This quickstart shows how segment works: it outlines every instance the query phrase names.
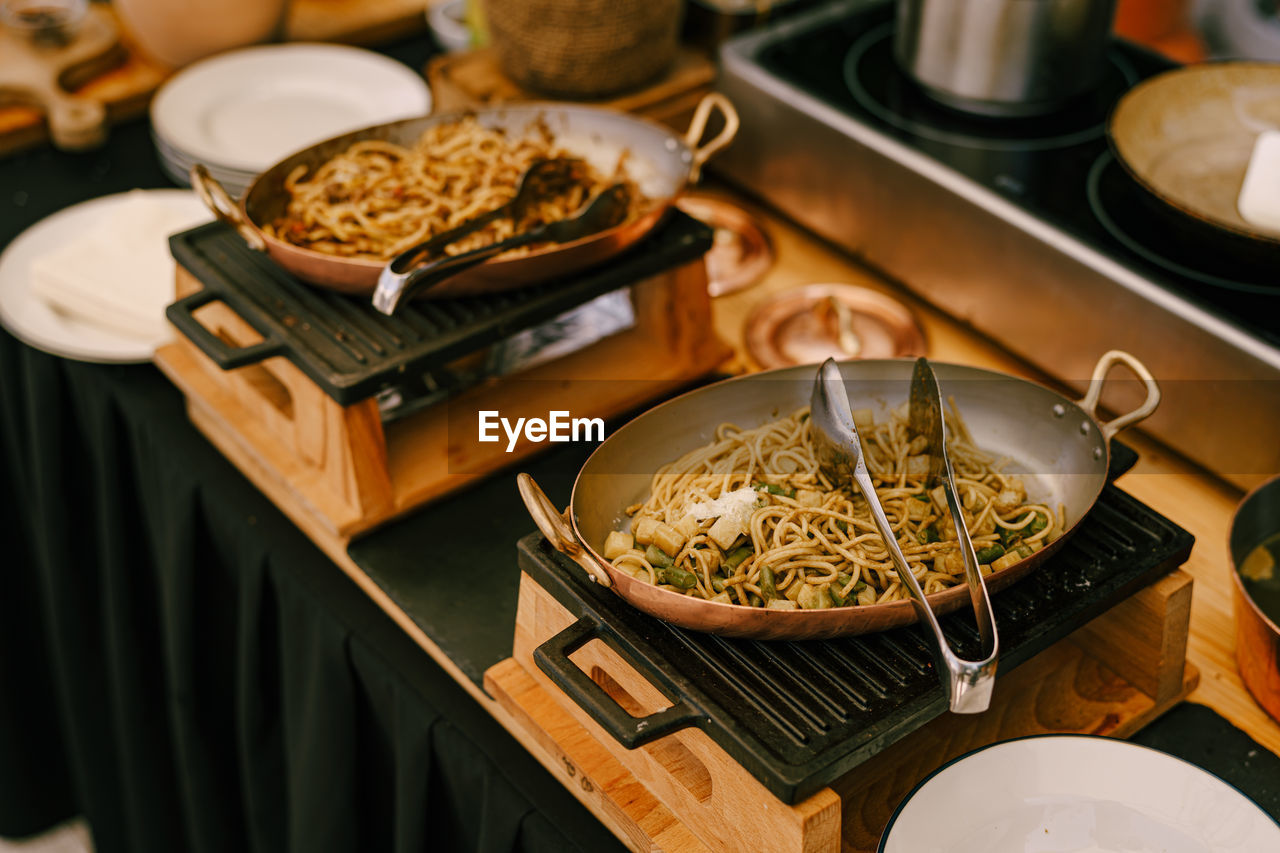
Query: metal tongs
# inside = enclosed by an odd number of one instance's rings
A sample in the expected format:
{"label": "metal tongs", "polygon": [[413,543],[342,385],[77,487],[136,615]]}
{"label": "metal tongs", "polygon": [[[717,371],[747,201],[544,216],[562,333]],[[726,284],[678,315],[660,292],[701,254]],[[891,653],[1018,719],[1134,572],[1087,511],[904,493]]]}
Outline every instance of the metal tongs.
{"label": "metal tongs", "polygon": [[535,162],[522,176],[514,197],[503,205],[401,252],[381,272],[372,300],[374,308],[387,315],[393,314],[402,303],[416,293],[439,284],[449,278],[513,248],[538,243],[564,243],[613,227],[625,219],[631,196],[629,187],[621,183],[609,186],[584,204],[568,218],[549,222],[501,241],[455,255],[445,255],[445,248],[504,215],[519,221],[526,209],[536,202],[562,193],[583,179],[585,164],[576,158],[555,158]]}
{"label": "metal tongs", "polygon": [[909,429],[913,436],[924,436],[930,460],[929,486],[942,484],[965,566],[965,574],[982,644],[983,659],[975,661],[961,658],[950,645],[915,576],[911,572],[877,496],[864,459],[859,435],[852,417],[842,375],[834,359],[828,359],[819,370],[811,397],[812,435],[818,459],[824,473],[835,483],[853,481],[868,501],[874,521],[902,583],[907,587],[922,625],[931,636],[939,673],[948,694],[950,711],[957,713],[979,713],[989,706],[998,657],[998,637],[990,599],[961,510],[961,504],[954,487],[954,476],[946,448],[946,430],[937,378],[926,359],[919,358],[914,368],[909,399]]}

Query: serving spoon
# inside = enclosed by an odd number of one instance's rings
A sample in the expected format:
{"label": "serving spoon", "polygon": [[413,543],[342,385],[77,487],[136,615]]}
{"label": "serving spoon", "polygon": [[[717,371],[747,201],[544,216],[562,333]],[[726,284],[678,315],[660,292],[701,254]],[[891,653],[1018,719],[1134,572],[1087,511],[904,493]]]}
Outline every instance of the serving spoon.
{"label": "serving spoon", "polygon": [[422,255],[412,249],[396,258],[382,270],[372,300],[375,309],[387,315],[392,315],[404,301],[414,295],[510,249],[537,243],[566,243],[611,228],[625,220],[630,206],[631,190],[627,184],[617,183],[606,188],[567,218],[550,222],[504,240],[467,252],[445,257],[421,267],[413,268]]}
{"label": "serving spoon", "polygon": [[902,584],[907,588],[920,620],[932,642],[939,675],[947,692],[950,711],[957,713],[980,713],[989,707],[998,656],[998,637],[990,600],[953,485],[954,476],[946,449],[946,430],[937,378],[925,358],[916,361],[910,392],[909,432],[925,438],[930,462],[930,483],[942,484],[965,566],[965,574],[981,639],[983,657],[979,661],[961,658],[946,639],[917,579],[910,569],[882,507],[867,468],[840,370],[834,359],[828,359],[819,369],[811,396],[811,431],[816,454],[823,473],[836,485],[852,481],[869,503],[873,520]]}

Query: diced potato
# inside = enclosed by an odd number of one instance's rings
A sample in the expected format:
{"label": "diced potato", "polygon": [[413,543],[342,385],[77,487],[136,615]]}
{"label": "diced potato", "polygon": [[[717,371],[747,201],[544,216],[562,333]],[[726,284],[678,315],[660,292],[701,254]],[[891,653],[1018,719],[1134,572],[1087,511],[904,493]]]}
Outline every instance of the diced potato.
{"label": "diced potato", "polygon": [[1023,555],[1016,550],[1007,553],[991,563],[992,570],[997,572],[1009,567],[1019,562],[1023,559]]}
{"label": "diced potato", "polygon": [[701,524],[692,514],[683,516],[673,527],[683,536],[685,541],[694,536],[700,529]]}
{"label": "diced potato", "polygon": [[963,573],[965,569],[964,559],[960,553],[956,551],[952,551],[943,555],[942,567],[941,571],[950,574],[956,574]]}
{"label": "diced potato", "polygon": [[1025,487],[1021,479],[1017,477],[1011,477],[1006,480],[1005,487],[997,496],[994,501],[994,509],[1001,514],[1009,513],[1022,504],[1026,498],[1026,492]]}
{"label": "diced potato", "polygon": [[793,579],[791,584],[783,591],[783,595],[788,599],[794,602],[796,602],[804,586],[809,586],[798,579]]}
{"label": "diced potato", "polygon": [[827,609],[832,607],[833,603],[828,593],[825,585],[816,585],[804,583],[797,597],[796,602],[801,609]]}
{"label": "diced potato", "polygon": [[992,513],[988,512],[983,518],[981,522],[975,526],[970,526],[969,530],[971,537],[977,537],[991,534],[995,532],[995,522]]}
{"label": "diced potato", "polygon": [[943,485],[938,485],[929,492],[930,497],[938,512],[945,515],[948,511],[948,505],[946,497],[945,488]]}
{"label": "diced potato", "polygon": [[919,480],[929,477],[931,460],[929,454],[921,454],[906,457],[906,472],[908,479]]}
{"label": "diced potato", "polygon": [[645,517],[637,520],[633,527],[633,532],[636,543],[643,545],[652,544],[657,528],[660,523],[655,519]]}
{"label": "diced potato", "polygon": [[631,534],[620,531],[612,531],[608,535],[604,544],[603,554],[606,559],[611,561],[624,554],[633,548],[634,540]]}
{"label": "diced potato", "polygon": [[669,556],[674,557],[679,553],[685,542],[687,537],[682,536],[674,527],[665,523],[658,523],[654,530],[652,542]]}
{"label": "diced potato", "polygon": [[1043,540],[1035,540],[1027,542],[1022,543],[1027,547],[1030,548],[1033,553],[1043,548]]}
{"label": "diced potato", "polygon": [[908,447],[908,454],[911,455],[923,454],[929,447],[929,439],[923,435],[919,435],[912,439]]}
{"label": "diced potato", "polygon": [[857,601],[860,606],[867,606],[875,604],[877,595],[876,591],[869,585],[857,594]]}
{"label": "diced potato", "polygon": [[934,513],[933,507],[928,502],[917,500],[912,496],[905,501],[907,515],[910,520],[921,520]]}
{"label": "diced potato", "polygon": [[821,492],[814,490],[804,489],[800,489],[796,491],[795,500],[800,506],[809,507],[820,507],[823,500],[823,496]]}
{"label": "diced potato", "polygon": [[868,430],[873,429],[875,419],[873,410],[869,408],[862,408],[851,411],[855,425],[859,431]]}
{"label": "diced potato", "polygon": [[783,610],[797,610],[797,605],[792,601],[784,599],[772,599],[766,604],[766,609]]}
{"label": "diced potato", "polygon": [[730,604],[734,603],[728,591],[727,590],[713,596],[710,600],[716,602],[722,602],[720,603]]}
{"label": "diced potato", "polygon": [[729,516],[720,516],[708,531],[708,535],[722,550],[728,550],[736,539],[746,531],[740,521]]}

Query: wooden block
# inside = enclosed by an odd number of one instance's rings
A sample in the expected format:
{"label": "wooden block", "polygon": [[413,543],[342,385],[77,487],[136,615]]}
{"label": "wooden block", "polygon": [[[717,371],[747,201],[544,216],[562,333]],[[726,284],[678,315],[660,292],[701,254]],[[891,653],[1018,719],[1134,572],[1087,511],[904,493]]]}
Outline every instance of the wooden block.
{"label": "wooden block", "polygon": [[702,853],[708,849],[603,746],[563,712],[558,703],[545,693],[515,660],[508,659],[487,670],[484,677],[486,690],[508,714],[516,729],[532,739],[525,742],[548,769],[616,835],[634,850],[666,851],[670,853]]}
{"label": "wooden block", "polygon": [[1163,703],[1181,691],[1183,685],[1193,584],[1191,576],[1183,570],[1178,570],[1157,581],[1073,633],[1070,639],[1095,657],[1106,661],[1111,668],[1158,703]]}
{"label": "wooden block", "polygon": [[[548,100],[547,96],[525,90],[505,76],[499,66],[492,48],[482,48],[472,51],[435,57],[428,64],[426,73],[433,92],[434,108],[437,112],[460,111],[509,102]],[[704,53],[683,47],[667,74],[644,89],[611,98],[581,103],[640,114],[682,128],[697,102],[709,89],[715,77],[715,65]]]}
{"label": "wooden block", "polygon": [[[550,408],[571,412],[574,418],[610,418],[684,385],[714,369],[730,352],[713,333],[704,264],[701,259],[631,286],[635,326],[566,356],[515,375],[483,383],[441,404],[384,425],[373,397],[348,407],[339,406],[288,359],[279,357],[225,372],[184,337],[156,354],[157,365],[186,393],[193,418],[207,435],[303,529],[325,538],[349,538],[548,447],[524,439],[509,453],[505,442],[479,443],[477,412],[495,409],[507,417],[546,417]],[[257,332],[225,304],[215,301],[194,311],[201,323],[234,348],[261,341]],[[179,298],[200,290],[202,284],[188,272],[179,268],[176,287]]]}
{"label": "wooden block", "polygon": [[[631,751],[618,747],[609,734],[575,704],[566,699],[561,704],[588,733],[607,745],[628,769],[708,847],[721,850],[786,851],[805,853],[836,849],[840,831],[840,802],[833,792],[825,788],[796,805],[785,805],[696,727],[660,738]],[[545,691],[558,698],[564,697],[533,661],[533,650],[543,641],[574,622],[574,617],[528,576],[522,573],[513,656]],[[664,701],[660,693],[639,676],[607,645],[593,642],[573,658],[584,670],[613,690],[622,703],[647,713],[662,706]],[[604,683],[599,671],[608,673],[611,679]],[[626,696],[616,693],[620,685]]]}
{"label": "wooden block", "polygon": [[[792,807],[778,801],[697,728],[680,731],[628,752],[545,677],[532,660],[533,649],[574,621],[574,616],[525,574],[522,578],[512,656],[546,694],[559,703],[581,727],[608,750],[711,849],[836,849],[829,832],[837,830],[842,850],[872,851],[894,808],[914,785],[943,763],[967,751],[1001,740],[1056,731],[1127,737],[1185,697],[1197,685],[1199,674],[1193,665],[1177,666],[1171,657],[1187,635],[1189,579],[1176,572],[1089,624],[1085,643],[1061,642],[999,679],[990,710],[982,715],[944,715],[867,761],[800,806]],[[670,704],[666,697],[603,642],[592,641],[570,657],[631,715],[649,714]],[[1161,683],[1174,671],[1180,680],[1172,693],[1162,687],[1157,699],[1110,667],[1136,672],[1143,663],[1163,670],[1142,682]],[[771,829],[751,822],[764,803],[768,805]],[[839,819],[830,813],[832,795],[839,800]],[[1133,633],[1144,626],[1152,636]],[[1165,657],[1150,652],[1161,648]]]}

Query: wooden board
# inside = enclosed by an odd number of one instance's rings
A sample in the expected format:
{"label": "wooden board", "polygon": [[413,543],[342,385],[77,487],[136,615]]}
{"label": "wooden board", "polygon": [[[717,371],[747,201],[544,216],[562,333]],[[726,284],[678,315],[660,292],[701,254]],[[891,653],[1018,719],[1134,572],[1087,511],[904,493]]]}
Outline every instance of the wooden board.
{"label": "wooden board", "polygon": [[[285,41],[328,41],[364,45],[370,45],[426,33],[425,4],[419,0],[292,0],[285,32]],[[134,43],[125,27],[120,26],[121,53],[107,67],[97,68],[90,77],[67,81],[69,92],[103,106],[109,123],[116,123],[133,118],[145,112],[154,93],[174,69],[148,57]],[[47,143],[50,136],[42,108],[24,105],[0,105],[0,157]],[[90,11],[107,18],[116,26],[120,24],[110,5],[95,4]],[[6,51],[0,45],[0,70],[6,63]]]}
{"label": "wooden board", "polygon": [[[103,22],[114,32],[119,32],[119,48],[103,56],[104,61],[93,61],[78,70],[88,73],[74,74],[61,78],[64,91],[103,109],[107,122],[114,123],[134,117],[145,110],[151,95],[168,74],[166,68],[140,55],[118,23],[110,6],[94,5],[86,22],[86,38],[100,38],[89,33]],[[0,157],[45,143],[50,137],[43,106],[10,103],[0,107]],[[12,66],[13,60],[6,52],[8,45],[0,44],[0,70]],[[46,103],[50,97],[46,95],[38,100]]]}
{"label": "wooden board", "polygon": [[[486,672],[486,688],[515,724],[523,726],[551,766],[563,764],[588,781],[592,796],[582,801],[635,849],[797,851],[872,850],[895,805],[919,780],[945,762],[978,746],[1014,737],[1051,732],[1075,732],[1123,737],[1130,735],[1187,695],[1199,680],[1197,670],[1167,656],[1179,636],[1185,638],[1192,583],[1180,570],[1162,579],[1000,680],[991,709],[982,715],[944,715],[798,805],[782,804],[697,728],[683,730],[628,752],[553,685],[532,660],[532,649],[574,618],[528,576],[522,576],[513,658]],[[650,713],[670,703],[605,644],[593,640],[572,656],[573,660],[632,714]],[[646,834],[642,822],[655,808],[651,798],[677,817],[696,837],[671,847]],[[1096,655],[1143,675],[1150,684],[1163,684],[1167,672],[1177,677],[1177,690],[1157,700],[1119,675]],[[639,782],[650,798],[635,796],[634,783]],[[1134,618],[1145,630],[1133,631]],[[567,710],[576,727],[563,718]],[[618,763],[630,774],[620,776]]]}
{"label": "wooden board", "polygon": [[[546,96],[522,89],[503,74],[491,48],[434,57],[428,64],[426,74],[432,89],[435,108],[438,112],[467,110],[507,102],[546,100]],[[582,103],[640,114],[682,130],[701,97],[709,90],[716,73],[714,64],[703,53],[683,47],[668,72],[654,84],[638,91],[607,99]]]}

